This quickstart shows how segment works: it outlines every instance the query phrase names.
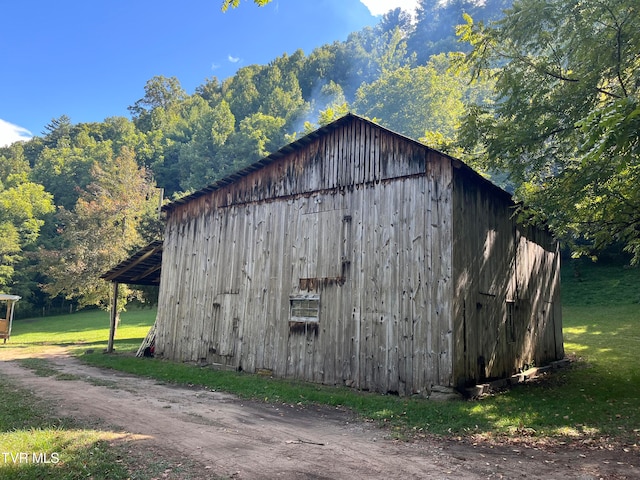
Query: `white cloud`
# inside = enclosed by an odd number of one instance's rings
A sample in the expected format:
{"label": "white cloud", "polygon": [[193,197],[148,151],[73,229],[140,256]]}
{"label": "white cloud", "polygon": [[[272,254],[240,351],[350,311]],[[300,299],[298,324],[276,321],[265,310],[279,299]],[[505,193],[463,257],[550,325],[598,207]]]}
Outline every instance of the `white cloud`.
{"label": "white cloud", "polygon": [[10,123],[4,120],[0,119],[0,147],[9,145],[17,141],[25,140],[29,140],[33,136],[31,132],[24,128]]}
{"label": "white cloud", "polygon": [[360,0],[369,10],[372,15],[377,16],[383,15],[389,11],[397,8],[401,8],[404,10],[413,14],[420,0]]}
{"label": "white cloud", "polygon": [[232,63],[237,63],[241,60],[240,59],[239,57],[234,57],[230,55],[228,55],[228,61]]}

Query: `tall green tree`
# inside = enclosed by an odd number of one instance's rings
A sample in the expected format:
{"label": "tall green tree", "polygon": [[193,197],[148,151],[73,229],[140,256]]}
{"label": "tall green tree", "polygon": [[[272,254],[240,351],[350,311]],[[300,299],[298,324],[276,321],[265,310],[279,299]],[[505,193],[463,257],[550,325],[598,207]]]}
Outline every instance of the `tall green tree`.
{"label": "tall green tree", "polygon": [[196,93],[200,96],[206,101],[213,107],[219,103],[222,99],[222,85],[220,81],[215,77],[205,79],[205,83],[197,87],[196,88]]}
{"label": "tall green tree", "polygon": [[223,100],[198,119],[193,136],[189,142],[182,144],[179,155],[180,177],[180,186],[183,191],[193,190],[204,187],[220,177],[221,173],[227,170],[228,165],[219,163],[225,159],[217,153],[224,149],[228,138],[235,132],[235,119],[226,101]]}
{"label": "tall green tree", "polygon": [[306,110],[307,106],[303,98],[301,89],[295,72],[283,72],[281,68],[277,65],[271,65],[264,71],[260,82],[258,86],[260,94],[260,106],[258,112],[274,117],[284,118],[288,121],[292,121],[298,117]]}
{"label": "tall green tree", "polygon": [[32,175],[36,182],[41,183],[54,197],[56,206],[62,206],[68,209],[72,209],[78,199],[79,193],[91,180],[90,172],[93,164],[97,162],[106,163],[112,154],[112,148],[110,142],[98,142],[88,137],[83,137],[79,143],[70,144],[70,139],[63,144],[51,148],[46,146],[39,154],[35,162]]}
{"label": "tall green tree", "polygon": [[621,244],[632,254],[634,263],[640,262],[640,40],[640,7],[636,0],[521,0],[515,2],[503,19],[489,25],[478,24],[468,17],[466,25],[460,29],[462,39],[470,42],[474,49],[468,58],[478,75],[489,74],[496,78],[497,101],[491,105],[475,105],[465,123],[463,133],[468,145],[479,144],[484,145],[488,166],[507,171],[518,188],[515,194],[530,206],[534,219],[545,220],[556,233],[573,242],[577,253],[593,253],[609,245]]}
{"label": "tall green tree", "polygon": [[216,179],[229,174],[254,162],[276,150],[284,144],[284,133],[283,128],[286,122],[284,118],[275,117],[261,113],[257,113],[240,121],[236,132],[230,135],[222,149],[218,150],[213,160],[217,167],[215,172],[210,172]]}
{"label": "tall green tree", "polygon": [[51,122],[45,126],[45,132],[43,132],[45,136],[45,145],[49,147],[57,147],[60,143],[64,145],[69,143],[72,130],[72,126],[71,119],[65,115],[60,116],[62,117],[54,118]]}
{"label": "tall green tree", "polygon": [[[91,172],[93,181],[84,189],[72,210],[61,209],[58,215],[61,248],[54,250],[42,250],[41,261],[48,279],[43,289],[53,297],[60,295],[77,300],[80,306],[97,305],[105,308],[109,306],[110,289],[108,283],[100,279],[100,275],[124,259],[134,250],[144,243],[139,227],[144,220],[158,206],[157,193],[145,170],[138,167],[132,149],[124,148],[116,158],[105,164],[95,163]],[[121,295],[126,296],[127,292],[123,291]]]}
{"label": "tall green tree", "polygon": [[466,89],[465,79],[447,68],[449,61],[445,55],[432,58],[428,65],[413,68],[407,67],[385,70],[377,80],[369,84],[362,85],[358,90],[354,107],[360,113],[371,118],[376,118],[387,127],[413,138],[422,138],[427,131],[439,132],[447,138],[452,138],[464,111],[463,96]]}
{"label": "tall green tree", "polygon": [[139,132],[143,134],[140,144],[135,149],[140,164],[148,166],[153,173],[159,185],[170,195],[180,190],[181,173],[179,166],[179,153],[182,145],[190,140],[194,130],[189,124],[189,120],[198,117],[198,112],[206,110],[206,103],[200,95],[189,96],[182,88],[177,78],[173,77],[155,76],[147,82],[144,89],[145,95],[128,108],[132,115],[133,121]]}
{"label": "tall green tree", "polygon": [[464,22],[463,15],[467,14],[475,19],[483,21],[495,20],[500,17],[503,9],[508,8],[511,4],[512,0],[449,0],[445,1],[427,0],[419,0],[416,10],[416,19],[414,28],[408,38],[409,50],[416,53],[418,64],[426,64],[432,55],[457,51],[468,51],[470,46],[458,42],[456,36],[456,26]]}
{"label": "tall green tree", "polygon": [[30,168],[26,160],[21,155],[21,146],[13,145],[10,152],[7,150],[8,155],[0,155],[0,292],[6,292],[11,285],[16,266],[23,260],[25,251],[34,247],[38,239],[46,216],[54,212],[53,196],[47,193],[42,185],[32,182],[29,177]]}
{"label": "tall green tree", "polygon": [[175,110],[188,96],[181,86],[179,80],[175,77],[155,76],[147,82],[144,88],[145,95],[128,108],[140,130],[145,131],[161,127],[167,120]]}
{"label": "tall green tree", "polygon": [[259,111],[260,107],[260,93],[258,89],[259,75],[266,67],[256,65],[252,65],[239,69],[234,76],[224,81],[222,87],[224,98],[227,102],[236,120],[241,120]]}

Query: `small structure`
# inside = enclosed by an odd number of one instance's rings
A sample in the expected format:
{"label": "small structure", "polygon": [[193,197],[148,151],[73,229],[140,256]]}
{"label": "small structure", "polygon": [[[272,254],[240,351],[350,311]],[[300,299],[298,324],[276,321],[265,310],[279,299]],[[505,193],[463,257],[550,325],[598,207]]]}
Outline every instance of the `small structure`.
{"label": "small structure", "polygon": [[350,114],[282,148],[232,176],[165,206],[166,220],[156,332],[155,354],[169,359],[219,365],[228,368],[328,384],[342,384],[370,391],[430,395],[436,386],[460,389],[493,378],[509,376],[530,364],[541,365],[563,358],[558,244],[546,230],[519,224],[511,196],[458,160],[362,118]]}
{"label": "small structure", "polygon": [[0,294],[0,303],[4,312],[3,317],[0,317],[0,339],[3,339],[3,343],[6,343],[9,338],[10,338],[14,313],[15,304],[22,298],[16,295]]}

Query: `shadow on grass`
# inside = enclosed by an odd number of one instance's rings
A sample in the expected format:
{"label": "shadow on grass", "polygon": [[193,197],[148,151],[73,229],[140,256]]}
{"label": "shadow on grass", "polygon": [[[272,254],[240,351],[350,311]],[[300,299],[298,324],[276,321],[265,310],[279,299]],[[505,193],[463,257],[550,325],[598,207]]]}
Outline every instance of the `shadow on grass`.
{"label": "shadow on grass", "polygon": [[[372,419],[401,436],[424,433],[443,435],[462,435],[466,434],[547,436],[581,439],[607,436],[622,442],[637,443],[640,423],[640,380],[635,353],[640,345],[640,338],[637,332],[637,320],[640,316],[640,305],[568,307],[563,310],[566,352],[574,358],[572,366],[532,383],[476,401],[436,402],[420,398],[404,398],[360,392],[344,387],[323,386],[242,373],[215,370],[154,359],[137,359],[132,354],[143,341],[139,334],[116,340],[116,355],[102,355],[107,340],[82,342],[62,342],[63,346],[73,347],[81,360],[90,364],[153,378],[160,381],[225,391],[258,401],[294,404],[320,404],[351,409],[363,417]],[[83,354],[90,349],[96,350],[91,354]]]}
{"label": "shadow on grass", "polygon": [[595,309],[591,307],[569,307],[565,309],[565,323],[564,334],[565,350],[567,354],[587,358],[589,364],[607,366],[608,370],[615,371],[622,376],[635,374],[637,370],[637,352],[640,347],[640,331],[638,327],[638,318],[640,318],[640,305],[628,304]]}
{"label": "shadow on grass", "polygon": [[[393,396],[356,391],[350,388],[319,385],[236,372],[224,371],[155,359],[143,359],[117,355],[93,355],[82,357],[88,363],[190,387],[195,386],[229,392],[255,401],[292,404],[319,404],[350,409],[362,417],[371,419],[399,436],[427,434],[446,435],[463,435],[470,434],[499,435],[553,436],[565,440],[590,438],[595,435],[613,435],[626,444],[638,435],[632,430],[638,419],[637,408],[631,397],[618,397],[618,401],[612,402],[612,386],[609,378],[593,378],[594,371],[585,364],[579,363],[529,384],[479,400],[439,402],[422,398]],[[597,390],[591,383],[599,383]]]}
{"label": "shadow on grass", "polygon": [[[90,349],[96,347],[102,347],[106,348],[107,344],[107,340],[96,340],[94,341],[84,341],[80,342],[68,341],[49,341],[22,343],[9,343],[5,344],[6,348],[15,349],[36,349],[40,347],[54,346],[65,347],[77,347],[79,350],[85,348]],[[114,340],[114,350],[130,350],[137,349],[144,339],[144,337],[129,337]],[[2,348],[2,344],[0,344],[0,351]]]}
{"label": "shadow on grass", "polygon": [[[88,323],[87,325],[78,325],[60,324],[55,322],[53,318],[49,321],[45,322],[41,321],[34,321],[30,326],[29,322],[32,320],[23,320],[15,322],[13,326],[14,335],[18,335],[27,333],[32,334],[45,334],[49,333],[56,334],[63,332],[66,334],[88,332],[98,330],[109,330],[109,317],[103,322]],[[131,328],[150,328],[152,323],[142,321],[133,323],[126,323],[126,327]],[[37,328],[31,328],[31,326],[37,326]]]}
{"label": "shadow on grass", "polygon": [[[73,342],[61,340],[56,341],[36,342],[9,343],[4,346],[0,345],[0,359],[10,360],[16,358],[23,358],[30,355],[36,357],[60,355],[61,350],[68,350],[71,354],[76,355],[81,354],[87,351],[98,352],[105,352],[108,343],[106,339],[100,339],[91,341]],[[121,352],[136,352],[143,341],[143,337],[131,337],[117,340],[114,343],[114,351]]]}
{"label": "shadow on grass", "polygon": [[105,441],[99,440],[100,432],[77,430],[64,430],[48,431],[44,430],[32,435],[32,442],[22,443],[18,452],[11,452],[4,461],[0,463],[0,477],[5,480],[14,479],[27,480],[52,478],[111,478],[115,479],[128,478],[128,472],[124,465],[114,461],[114,453],[112,447]]}
{"label": "shadow on grass", "polygon": [[69,478],[80,478],[95,474],[102,478],[127,478],[127,473],[123,466],[113,462],[113,456],[107,460],[109,453],[106,443],[102,441],[100,432],[80,429],[72,419],[57,418],[48,406],[27,391],[17,387],[5,379],[0,385],[0,443],[4,454],[0,459],[0,479]]}

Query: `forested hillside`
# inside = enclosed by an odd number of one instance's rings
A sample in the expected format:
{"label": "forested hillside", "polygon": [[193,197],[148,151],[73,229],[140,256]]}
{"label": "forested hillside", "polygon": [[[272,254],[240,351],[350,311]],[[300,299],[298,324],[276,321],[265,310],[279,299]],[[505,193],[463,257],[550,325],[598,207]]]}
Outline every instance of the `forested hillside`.
{"label": "forested hillside", "polygon": [[[496,35],[499,30],[484,29],[512,4],[510,0],[456,0],[445,2],[422,0],[415,21],[399,9],[386,14],[377,26],[353,33],[343,42],[335,42],[308,52],[286,52],[266,65],[253,65],[242,68],[230,79],[207,78],[192,92],[185,92],[178,78],[153,77],[144,86],[144,96],[129,107],[130,118],[114,117],[99,123],[74,124],[66,115],[52,120],[41,136],[0,149],[0,291],[20,295],[19,316],[51,313],[89,305],[106,305],[109,286],[97,277],[130,254],[163,233],[157,211],[160,202],[202,187],[270,153],[291,140],[350,111],[493,172],[503,172],[510,152],[496,150],[499,129],[508,130],[510,112],[505,110],[502,123],[490,125],[489,118],[498,118],[506,96],[511,95],[504,76],[496,75],[496,69],[519,56],[511,51],[502,55],[493,47],[512,44]],[[532,179],[510,175],[521,184],[531,189]],[[456,25],[468,25],[460,31],[466,42],[457,42]],[[551,27],[526,26],[536,33]],[[503,162],[484,162],[488,154]],[[122,290],[123,301],[133,292]],[[520,131],[507,138],[516,141]],[[512,69],[510,81],[519,73]],[[632,23],[622,25],[634,31]],[[633,14],[633,1],[627,4]]]}

